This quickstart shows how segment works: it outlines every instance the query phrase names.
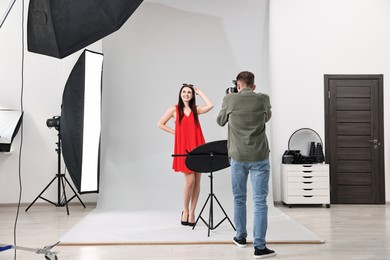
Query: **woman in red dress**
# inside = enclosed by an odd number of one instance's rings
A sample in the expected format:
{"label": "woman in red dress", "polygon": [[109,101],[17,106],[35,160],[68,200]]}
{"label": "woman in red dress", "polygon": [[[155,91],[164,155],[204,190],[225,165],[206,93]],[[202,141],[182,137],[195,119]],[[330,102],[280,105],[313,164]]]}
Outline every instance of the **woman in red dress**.
{"label": "woman in red dress", "polygon": [[[213,108],[213,104],[208,98],[200,89],[184,83],[180,90],[179,95],[178,104],[171,107],[167,110],[158,123],[158,128],[175,135],[174,154],[186,154],[186,151],[190,151],[200,145],[205,143],[205,141],[198,117],[198,115],[206,113]],[[185,164],[185,156],[175,156],[173,160],[173,165],[172,167],[175,172],[182,172],[185,178],[184,192],[184,204],[181,219],[181,224],[192,226],[195,224],[195,210],[199,196],[200,190],[200,184],[201,174],[188,169]],[[196,103],[195,94],[200,96],[203,100],[205,104],[201,106],[197,106]],[[172,118],[175,122],[175,130],[165,124]]]}

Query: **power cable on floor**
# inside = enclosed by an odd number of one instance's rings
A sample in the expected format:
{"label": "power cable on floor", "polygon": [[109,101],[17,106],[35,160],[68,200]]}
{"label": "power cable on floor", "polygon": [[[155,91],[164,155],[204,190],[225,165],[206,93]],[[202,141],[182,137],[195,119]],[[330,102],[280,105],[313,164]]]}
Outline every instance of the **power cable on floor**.
{"label": "power cable on floor", "polygon": [[[18,168],[19,189],[19,193],[17,209],[14,225],[14,245],[17,245],[17,224],[19,215],[22,193],[23,189],[22,188],[22,182],[21,165],[22,153],[24,128],[23,125],[24,125],[23,121],[23,113],[22,116],[22,120],[20,132],[20,143],[19,147]],[[24,34],[25,34],[24,23],[25,19],[24,18],[24,10],[25,2],[26,1],[22,0],[22,16],[21,23],[22,21],[21,32],[22,45],[21,48],[21,82],[20,103],[20,107],[22,114],[24,111],[23,101],[24,87],[24,62],[25,50],[24,52],[25,47]],[[15,248],[14,253],[14,259],[16,260],[17,254]],[[12,7],[8,10],[7,17],[10,11]],[[13,6],[16,0],[15,0],[12,5]]]}

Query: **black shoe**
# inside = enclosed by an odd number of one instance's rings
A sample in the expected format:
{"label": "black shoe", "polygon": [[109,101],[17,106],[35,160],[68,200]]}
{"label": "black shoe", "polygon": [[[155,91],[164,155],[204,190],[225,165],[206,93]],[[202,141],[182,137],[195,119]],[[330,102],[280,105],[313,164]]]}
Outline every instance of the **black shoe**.
{"label": "black shoe", "polygon": [[183,220],[183,212],[182,210],[181,217],[181,224],[185,226],[187,226],[189,224],[188,219],[187,217],[187,221],[183,221],[182,218]]}
{"label": "black shoe", "polygon": [[188,226],[194,227],[195,226],[195,222],[190,222],[188,217]]}
{"label": "black shoe", "polygon": [[235,236],[233,239],[233,241],[237,246],[241,248],[245,248],[247,246],[246,241],[246,239],[245,238],[239,239],[238,240]]}
{"label": "black shoe", "polygon": [[195,223],[188,222],[188,224],[186,225],[193,227],[195,226]]}
{"label": "black shoe", "polygon": [[259,249],[256,247],[255,246],[254,257],[257,259],[262,259],[275,256],[276,255],[275,251],[271,250],[266,247],[263,249]]}

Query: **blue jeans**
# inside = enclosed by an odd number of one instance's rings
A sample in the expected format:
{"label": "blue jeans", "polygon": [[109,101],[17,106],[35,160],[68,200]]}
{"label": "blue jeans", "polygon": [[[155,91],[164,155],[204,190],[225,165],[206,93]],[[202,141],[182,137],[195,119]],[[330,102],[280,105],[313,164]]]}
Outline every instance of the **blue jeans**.
{"label": "blue jeans", "polygon": [[247,237],[247,228],[246,230],[247,218],[246,202],[247,196],[247,180],[250,172],[250,177],[252,185],[253,195],[254,214],[253,233],[253,242],[254,246],[260,249],[264,249],[266,244],[265,237],[267,229],[268,217],[268,208],[267,203],[268,187],[270,172],[270,168],[269,159],[255,162],[241,162],[231,159],[231,169],[232,187],[234,198],[234,219],[236,230],[236,238],[241,239]]}

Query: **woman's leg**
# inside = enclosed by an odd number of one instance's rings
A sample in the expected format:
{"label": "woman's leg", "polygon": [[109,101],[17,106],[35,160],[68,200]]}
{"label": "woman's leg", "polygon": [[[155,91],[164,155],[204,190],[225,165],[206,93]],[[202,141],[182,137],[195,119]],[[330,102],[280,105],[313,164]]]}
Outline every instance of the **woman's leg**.
{"label": "woman's leg", "polygon": [[191,198],[191,206],[189,212],[189,223],[195,223],[195,211],[197,204],[200,192],[200,185],[201,177],[201,173],[199,173],[195,172],[195,173],[191,175],[194,175],[194,180],[195,178],[193,190]]}
{"label": "woman's leg", "polygon": [[183,210],[182,221],[188,221],[190,212],[190,203],[192,199],[194,187],[195,185],[195,174],[189,173],[183,173],[183,174],[185,178],[185,182],[183,191],[184,201]]}

